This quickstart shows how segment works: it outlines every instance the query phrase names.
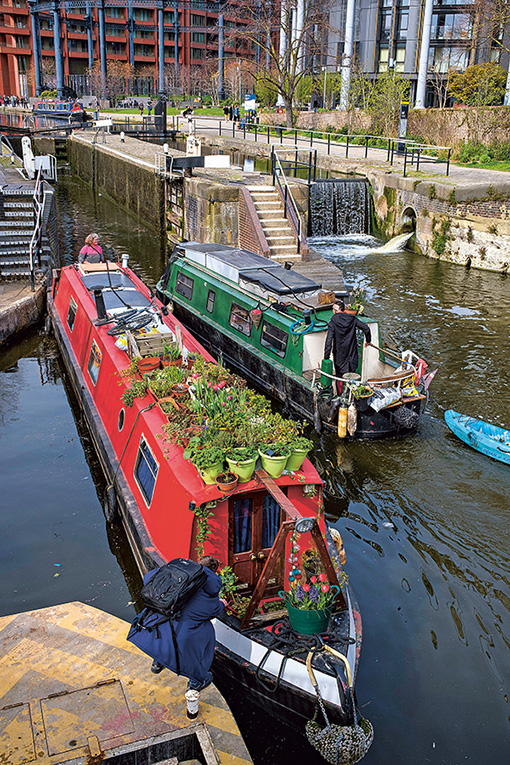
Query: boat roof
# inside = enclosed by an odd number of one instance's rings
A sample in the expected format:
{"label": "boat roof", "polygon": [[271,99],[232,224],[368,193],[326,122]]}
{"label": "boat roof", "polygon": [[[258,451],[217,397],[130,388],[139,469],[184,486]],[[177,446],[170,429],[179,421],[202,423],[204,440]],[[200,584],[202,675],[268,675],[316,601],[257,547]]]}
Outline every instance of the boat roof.
{"label": "boat roof", "polygon": [[242,248],[234,248],[219,244],[206,244],[195,242],[186,242],[178,246],[176,254],[183,256],[192,262],[204,267],[229,280],[240,285],[241,281],[257,285],[261,288],[278,296],[284,296],[296,293],[311,293],[320,289],[322,285],[297,272],[287,269],[263,256]]}

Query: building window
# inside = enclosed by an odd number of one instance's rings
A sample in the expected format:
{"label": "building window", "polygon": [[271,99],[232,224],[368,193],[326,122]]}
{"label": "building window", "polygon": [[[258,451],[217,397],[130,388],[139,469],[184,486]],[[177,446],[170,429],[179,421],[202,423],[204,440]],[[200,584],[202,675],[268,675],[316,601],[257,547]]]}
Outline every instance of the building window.
{"label": "building window", "polygon": [[177,274],[175,290],[176,292],[191,301],[194,287],[194,280],[189,277],[181,272]]}
{"label": "building window", "polygon": [[191,24],[195,26],[204,26],[205,21],[205,17],[200,15],[192,14],[191,15]]}
{"label": "building window", "polygon": [[206,50],[202,49],[191,48],[191,59],[201,59],[205,58],[205,51]]}
{"label": "building window", "polygon": [[172,12],[165,12],[164,15],[164,23],[167,24],[173,24],[175,23],[174,18],[174,13]]}
{"label": "building window", "polygon": [[[123,9],[120,8],[108,7],[109,6],[105,7],[105,14],[107,17],[114,18],[123,18],[124,16]],[[78,12],[83,13],[83,9]]]}
{"label": "building window", "polygon": [[397,25],[397,38],[404,41],[407,37],[409,20],[409,12],[400,12],[398,16]]}
{"label": "building window", "polygon": [[251,319],[248,310],[232,302],[232,304],[229,321],[230,326],[236,329],[244,335],[249,337],[251,333]]}
{"label": "building window", "polygon": [[215,293],[213,290],[209,290],[207,300],[206,308],[207,312],[212,313],[214,309],[215,297]]}
{"label": "building window", "polygon": [[379,40],[386,40],[390,38],[392,25],[392,8],[382,8],[380,15],[380,31]]}
{"label": "building window", "polygon": [[94,385],[96,385],[98,377],[101,362],[102,358],[102,354],[95,340],[92,340],[92,343],[88,362],[87,367],[90,377]]}
{"label": "building window", "polygon": [[379,54],[378,71],[379,73],[388,71],[388,57],[389,53],[388,48],[380,48]]}
{"label": "building window", "polygon": [[287,344],[288,335],[285,331],[266,321],[264,321],[262,326],[261,337],[260,341],[262,346],[275,352],[279,356],[283,358],[285,356]]}
{"label": "building window", "polygon": [[428,68],[433,70],[438,73],[447,73],[449,69],[464,70],[468,65],[469,52],[466,48],[443,46],[430,48],[429,55]]}
{"label": "building window", "polygon": [[135,465],[134,476],[147,503],[149,506],[152,499],[159,467],[145,439],[142,436]]}
{"label": "building window", "polygon": [[134,13],[135,19],[141,21],[152,21],[153,19],[153,12],[148,10],[142,9],[137,9]]}
{"label": "building window", "polygon": [[67,317],[67,323],[71,333],[73,330],[75,320],[77,311],[77,305],[73,297],[71,297]]}
{"label": "building window", "polygon": [[191,41],[197,43],[204,43],[205,41],[205,34],[203,33],[199,33],[193,32],[191,35]]}

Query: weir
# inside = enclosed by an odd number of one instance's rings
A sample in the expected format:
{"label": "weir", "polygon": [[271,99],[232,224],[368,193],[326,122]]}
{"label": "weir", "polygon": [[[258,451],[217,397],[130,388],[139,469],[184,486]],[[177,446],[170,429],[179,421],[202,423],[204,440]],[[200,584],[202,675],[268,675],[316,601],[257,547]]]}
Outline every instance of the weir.
{"label": "weir", "polygon": [[366,179],[352,179],[335,179],[320,181],[313,184],[310,191],[310,228],[312,236],[339,235],[365,233],[369,233],[370,225],[369,205],[370,201],[369,186]]}

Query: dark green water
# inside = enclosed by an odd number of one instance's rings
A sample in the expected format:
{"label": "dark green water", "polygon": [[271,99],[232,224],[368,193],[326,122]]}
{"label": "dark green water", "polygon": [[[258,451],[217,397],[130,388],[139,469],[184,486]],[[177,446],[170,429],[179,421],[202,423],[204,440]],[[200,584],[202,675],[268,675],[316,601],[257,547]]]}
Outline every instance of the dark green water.
{"label": "dark green water", "polygon": [[[341,266],[346,282],[363,284],[368,292],[367,313],[379,319],[401,348],[413,348],[440,369],[431,387],[430,406],[416,436],[402,441],[343,444],[328,436],[317,437],[314,460],[326,483],[327,511],[343,535],[347,553],[347,570],[363,611],[364,639],[357,691],[360,708],[375,726],[376,739],[364,762],[368,765],[487,763],[507,765],[510,740],[509,676],[510,666],[509,496],[510,468],[470,450],[448,432],[443,420],[444,409],[451,408],[510,426],[509,371],[506,359],[510,315],[508,278],[441,264],[407,252],[391,255],[370,254],[372,241],[358,237],[354,242],[321,240],[314,246]],[[99,499],[103,488],[99,469],[67,392],[65,375],[53,341],[36,332],[0,356],[0,465],[3,501],[0,559],[1,614],[78,599],[130,620],[137,581],[121,532],[107,530]],[[152,284],[159,277],[164,262],[156,235],[102,197],[94,199],[87,187],[66,177],[59,184],[59,225],[67,262],[77,253],[87,233],[98,231],[103,243],[130,253],[133,267]],[[242,699],[230,699],[257,765],[317,764],[323,761],[300,739],[284,732],[261,712],[245,707]]]}

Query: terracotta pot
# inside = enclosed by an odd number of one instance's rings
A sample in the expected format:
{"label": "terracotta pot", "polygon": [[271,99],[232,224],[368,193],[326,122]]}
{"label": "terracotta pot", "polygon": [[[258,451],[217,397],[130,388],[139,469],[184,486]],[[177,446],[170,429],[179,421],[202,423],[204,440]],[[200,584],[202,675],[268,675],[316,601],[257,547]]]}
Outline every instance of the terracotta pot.
{"label": "terracotta pot", "polygon": [[356,315],[358,314],[358,310],[356,309],[345,308],[343,312],[349,315]]}
{"label": "terracotta pot", "polygon": [[235,489],[237,485],[238,481],[238,477],[236,474],[229,472],[219,474],[216,478],[216,484],[219,490],[223,492],[229,492]]}
{"label": "terracotta pot", "polygon": [[162,367],[177,365],[175,366],[181,366],[182,364],[182,357],[178,357],[180,358],[174,360],[170,360],[164,357],[162,357],[161,362]]}
{"label": "terracotta pot", "polygon": [[144,374],[155,370],[160,368],[161,361],[159,357],[144,357],[137,362],[137,368],[140,374]]}
{"label": "terracotta pot", "polygon": [[187,384],[183,383],[179,383],[172,386],[172,395],[178,397],[182,396],[188,393],[189,387]]}

